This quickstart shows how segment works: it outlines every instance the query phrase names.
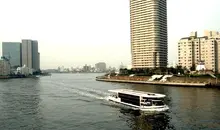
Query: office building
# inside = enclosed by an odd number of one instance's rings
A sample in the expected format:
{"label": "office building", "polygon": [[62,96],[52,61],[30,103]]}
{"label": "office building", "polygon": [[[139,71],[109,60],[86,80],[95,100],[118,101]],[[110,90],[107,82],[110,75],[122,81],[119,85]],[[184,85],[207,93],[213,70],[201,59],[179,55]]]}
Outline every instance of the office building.
{"label": "office building", "polygon": [[39,67],[39,59],[38,46],[38,41],[34,40],[32,42],[32,52],[33,62],[32,60],[33,65],[33,69],[37,70],[41,69]]}
{"label": "office building", "polygon": [[218,32],[212,31],[205,31],[204,34],[206,36],[200,37],[197,36],[197,32],[191,34],[189,37],[181,38],[178,44],[178,63],[183,67],[185,67],[192,70],[193,66],[195,68],[197,65],[204,64],[206,69],[206,70],[210,70],[218,72],[220,72],[220,36]]}
{"label": "office building", "polygon": [[135,68],[146,68],[163,67],[167,67],[167,4],[166,0],[130,0],[130,27],[131,43],[132,63],[132,67]]}
{"label": "office building", "polygon": [[40,59],[39,55],[40,57],[38,50],[38,42],[35,40],[31,40],[25,39],[23,40],[22,41],[22,66],[26,65],[26,67],[31,68],[34,70],[32,71],[37,71],[41,68],[38,67],[40,67],[39,63],[40,65]]}
{"label": "office building", "polygon": [[82,72],[91,72],[91,66],[89,65],[88,67],[87,63],[84,67],[83,65]]}
{"label": "office building", "polygon": [[102,62],[98,62],[100,63],[96,63],[95,66],[97,72],[105,72],[106,70],[106,63]]}
{"label": "office building", "polygon": [[38,51],[38,69],[40,69],[40,53]]}
{"label": "office building", "polygon": [[28,68],[33,68],[32,62],[33,64],[32,60],[33,62],[32,57],[33,59],[32,54],[32,40],[22,40],[22,66],[26,65]]}
{"label": "office building", "polygon": [[2,56],[3,56],[8,59],[9,59],[10,63],[12,68],[16,68],[21,66],[21,43],[19,42],[2,42]]}

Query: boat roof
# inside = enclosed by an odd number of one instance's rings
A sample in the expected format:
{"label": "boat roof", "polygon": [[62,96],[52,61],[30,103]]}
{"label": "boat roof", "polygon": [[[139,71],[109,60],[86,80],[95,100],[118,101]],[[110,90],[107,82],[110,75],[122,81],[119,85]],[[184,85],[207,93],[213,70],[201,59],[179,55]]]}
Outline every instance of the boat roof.
{"label": "boat roof", "polygon": [[156,93],[152,93],[148,92],[140,91],[128,89],[116,89],[112,90],[108,90],[109,92],[118,93],[122,93],[130,95],[139,96],[143,97],[158,98],[164,98],[166,95]]}

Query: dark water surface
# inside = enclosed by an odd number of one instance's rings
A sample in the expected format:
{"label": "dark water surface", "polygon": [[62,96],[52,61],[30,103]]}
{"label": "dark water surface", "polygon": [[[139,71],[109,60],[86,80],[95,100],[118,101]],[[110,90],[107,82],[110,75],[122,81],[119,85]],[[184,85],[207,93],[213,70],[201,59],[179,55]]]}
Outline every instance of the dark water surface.
{"label": "dark water surface", "polygon": [[[95,77],[101,74],[54,74],[50,77],[41,77],[37,79],[22,79],[0,80],[0,130],[16,129],[27,130],[32,129],[41,130],[45,130],[49,129],[54,130],[122,130],[166,129],[208,129],[220,129],[220,89],[191,88],[155,86],[131,84],[123,84],[100,82],[95,81]],[[107,89],[126,88],[151,92],[166,94],[166,103],[170,106],[170,111],[164,114],[144,115],[108,102],[105,97],[109,95]]]}

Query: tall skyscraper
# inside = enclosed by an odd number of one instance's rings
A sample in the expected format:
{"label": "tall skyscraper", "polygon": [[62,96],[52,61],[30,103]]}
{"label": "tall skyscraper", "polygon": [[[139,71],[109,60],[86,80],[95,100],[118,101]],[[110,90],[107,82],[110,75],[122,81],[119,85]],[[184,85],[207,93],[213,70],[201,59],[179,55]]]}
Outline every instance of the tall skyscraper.
{"label": "tall skyscraper", "polygon": [[32,55],[33,59],[32,64],[33,62],[33,68],[36,70],[40,69],[39,68],[39,60],[38,47],[38,41],[34,40],[32,42]]}
{"label": "tall skyscraper", "polygon": [[132,67],[135,68],[146,68],[163,67],[167,67],[167,4],[166,0],[130,0],[130,26],[131,31],[130,33],[131,37],[131,41],[132,63]]}
{"label": "tall skyscraper", "polygon": [[19,42],[2,42],[2,56],[3,56],[8,59],[9,59],[11,67],[20,67],[21,65],[21,43]]}
{"label": "tall skyscraper", "polygon": [[34,40],[30,40],[27,39],[23,40],[22,41],[22,65],[25,65],[30,68],[34,69],[34,71],[36,71],[40,69],[39,66],[40,61],[39,60],[38,45],[38,41]]}
{"label": "tall skyscraper", "polygon": [[32,40],[22,40],[22,66],[25,65],[30,68],[33,68],[32,61]]}
{"label": "tall skyscraper", "polygon": [[38,51],[38,67],[40,70],[40,53]]}

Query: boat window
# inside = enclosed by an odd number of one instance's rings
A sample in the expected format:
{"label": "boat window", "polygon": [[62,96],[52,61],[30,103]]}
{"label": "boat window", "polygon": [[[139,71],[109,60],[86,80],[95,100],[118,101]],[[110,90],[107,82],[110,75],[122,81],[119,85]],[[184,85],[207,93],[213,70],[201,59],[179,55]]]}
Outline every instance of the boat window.
{"label": "boat window", "polygon": [[153,104],[150,102],[146,102],[145,106],[151,106]]}
{"label": "boat window", "polygon": [[143,97],[143,99],[145,99],[149,101],[152,100],[163,100],[163,98],[155,98],[147,97]]}
{"label": "boat window", "polygon": [[141,105],[146,106],[152,106],[152,103],[150,102],[143,102],[145,103],[141,103]]}
{"label": "boat window", "polygon": [[138,96],[121,93],[118,93],[118,97],[121,98],[121,102],[129,103],[130,104],[140,106],[140,97]]}
{"label": "boat window", "polygon": [[160,106],[164,105],[164,102],[160,100],[153,100],[152,102],[153,106]]}

